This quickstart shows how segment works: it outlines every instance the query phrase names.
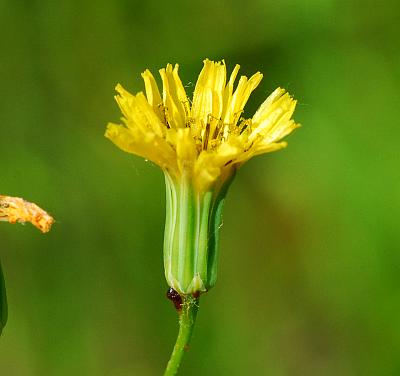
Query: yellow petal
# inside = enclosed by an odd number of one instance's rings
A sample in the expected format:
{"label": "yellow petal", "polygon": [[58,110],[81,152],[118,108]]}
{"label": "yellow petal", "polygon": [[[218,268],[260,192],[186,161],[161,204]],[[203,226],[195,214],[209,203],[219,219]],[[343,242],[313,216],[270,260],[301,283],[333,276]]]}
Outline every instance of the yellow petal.
{"label": "yellow petal", "polygon": [[256,139],[261,137],[265,139],[269,139],[271,142],[283,137],[289,133],[285,133],[284,129],[290,129],[290,131],[298,127],[290,120],[295,109],[296,103],[284,89],[278,88],[267,98],[254,115],[252,121],[252,132],[249,136],[249,142],[252,142]]}
{"label": "yellow petal", "polygon": [[253,157],[266,153],[277,151],[286,147],[287,147],[287,142],[283,141],[284,142],[260,142],[256,144],[250,149],[246,152],[242,154],[238,157],[237,162],[241,164],[245,162]]}
{"label": "yellow petal", "polygon": [[234,163],[230,163],[236,160],[237,156],[241,154],[242,150],[241,148],[230,143],[223,143],[215,150],[203,150],[197,159],[194,168],[194,173],[195,183],[199,188],[201,190],[206,190],[213,183],[214,183],[221,174],[224,168],[232,168]]}
{"label": "yellow petal", "polygon": [[162,109],[163,102],[162,101],[158,86],[151,72],[147,69],[142,73],[142,77],[144,81],[147,100],[152,107],[154,111],[161,120],[165,118]]}
{"label": "yellow petal", "polygon": [[159,71],[163,84],[163,102],[168,124],[172,127],[178,128],[181,127],[185,127],[186,123],[186,117],[189,112],[189,105],[184,88],[178,74],[179,65],[177,63],[172,70],[172,65],[168,64],[166,69],[162,69]]}
{"label": "yellow petal", "polygon": [[225,115],[227,111],[232,98],[234,85],[238,72],[241,66],[237,64],[233,70],[230,77],[229,81],[225,88],[224,93],[223,105],[224,109],[222,114],[221,116],[224,120],[225,122]]}
{"label": "yellow petal", "polygon": [[[207,59],[204,62],[204,66],[197,81],[193,95],[193,99],[191,112],[191,116],[205,126],[205,125],[213,120],[217,120],[221,117],[223,106],[223,96],[226,78],[226,69],[224,61],[215,63]],[[212,133],[215,129],[210,129]]]}
{"label": "yellow petal", "polygon": [[150,104],[147,101],[143,93],[139,92],[136,96],[136,100],[137,112],[143,114],[145,123],[147,128],[152,129],[157,135],[161,137],[165,134],[166,128],[154,111]]}
{"label": "yellow petal", "polygon": [[176,172],[177,170],[176,157],[176,153],[164,138],[158,136],[154,133],[150,131],[146,133],[141,132],[139,130],[135,132],[124,127],[125,126],[109,123],[105,135],[108,138],[121,149],[127,152],[140,156],[157,164],[162,168]]}
{"label": "yellow petal", "polygon": [[197,152],[195,143],[190,128],[181,128],[177,130],[176,137],[176,152],[178,167],[181,173],[191,173],[193,169],[193,165],[197,157]]}
{"label": "yellow petal", "polygon": [[244,107],[248,100],[252,92],[258,85],[262,79],[262,74],[258,72],[252,76],[249,80],[244,75],[240,79],[238,85],[234,93],[227,104],[227,110],[224,119],[224,123],[231,124],[235,125],[238,121],[243,111]]}

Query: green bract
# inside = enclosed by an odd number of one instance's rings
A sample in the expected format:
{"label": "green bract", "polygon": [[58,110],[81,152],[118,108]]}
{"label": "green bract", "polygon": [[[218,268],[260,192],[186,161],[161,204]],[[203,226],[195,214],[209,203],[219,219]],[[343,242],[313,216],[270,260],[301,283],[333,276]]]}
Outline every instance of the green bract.
{"label": "green bract", "polygon": [[226,193],[233,178],[234,173],[220,185],[214,186],[212,190],[205,192],[198,192],[188,177],[184,176],[177,183],[166,172],[165,176],[166,188],[166,220],[164,240],[164,261],[165,275],[169,286],[182,295],[194,294],[207,291],[215,285],[217,275],[219,232],[222,225],[222,214]]}

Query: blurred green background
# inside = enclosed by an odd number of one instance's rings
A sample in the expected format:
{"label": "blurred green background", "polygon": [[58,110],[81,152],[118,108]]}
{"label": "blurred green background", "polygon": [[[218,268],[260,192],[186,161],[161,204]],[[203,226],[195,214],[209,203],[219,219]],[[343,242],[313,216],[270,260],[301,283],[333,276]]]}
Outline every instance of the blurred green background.
{"label": "blurred green background", "polygon": [[267,94],[279,85],[286,88],[300,101],[294,118],[304,126],[289,138],[288,149],[253,159],[240,170],[228,196],[222,233],[219,279],[216,288],[203,297],[191,350],[184,360],[182,375],[400,375],[400,244],[399,237],[400,187],[399,151],[400,73],[398,1],[227,1],[177,2],[93,1],[4,1],[0,1],[0,47],[1,193],[23,197],[46,208],[58,221],[47,236],[30,226],[0,224],[0,251],[8,292],[10,318],[0,342],[0,374],[9,376],[78,375],[161,375],[177,333],[176,313],[165,295],[167,289],[162,270],[162,243],[164,219],[164,185],[161,170],[139,158],[122,152],[103,137],[106,122],[119,120],[119,111],[113,99],[115,83],[120,82],[134,93],[143,89],[140,73],[147,67],[155,72],[169,62],[181,64],[181,76],[190,93],[204,58],[225,59],[230,70],[238,62],[246,75],[262,70],[265,79],[250,100],[246,115],[250,117]]}

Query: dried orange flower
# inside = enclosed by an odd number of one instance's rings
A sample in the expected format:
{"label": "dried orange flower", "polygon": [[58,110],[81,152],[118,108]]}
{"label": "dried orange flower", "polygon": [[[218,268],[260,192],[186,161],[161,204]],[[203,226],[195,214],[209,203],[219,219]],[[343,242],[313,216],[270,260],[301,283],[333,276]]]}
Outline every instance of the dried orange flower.
{"label": "dried orange flower", "polygon": [[55,220],[45,211],[35,204],[24,200],[22,198],[0,195],[0,221],[7,221],[13,224],[19,222],[23,223],[28,222],[32,223],[36,227],[44,233],[48,232]]}

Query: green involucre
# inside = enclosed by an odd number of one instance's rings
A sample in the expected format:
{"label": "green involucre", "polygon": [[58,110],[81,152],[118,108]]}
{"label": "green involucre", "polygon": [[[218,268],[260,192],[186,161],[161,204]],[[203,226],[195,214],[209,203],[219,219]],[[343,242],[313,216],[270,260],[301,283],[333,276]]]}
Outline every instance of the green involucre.
{"label": "green involucre", "polygon": [[189,177],[183,176],[179,181],[175,181],[165,172],[166,192],[166,220],[164,240],[164,260],[165,274],[168,284],[181,295],[186,295],[206,291],[215,285],[217,275],[219,231],[222,225],[222,214],[226,192],[234,175],[207,192],[197,192]]}

